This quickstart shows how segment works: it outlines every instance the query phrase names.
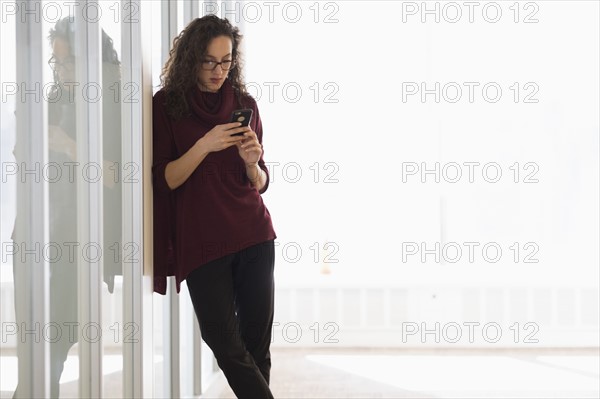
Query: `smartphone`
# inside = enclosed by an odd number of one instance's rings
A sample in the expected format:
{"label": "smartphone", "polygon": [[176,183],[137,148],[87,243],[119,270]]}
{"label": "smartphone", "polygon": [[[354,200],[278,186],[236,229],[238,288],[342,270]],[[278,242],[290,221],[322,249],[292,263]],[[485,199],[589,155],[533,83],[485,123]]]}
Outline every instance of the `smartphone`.
{"label": "smartphone", "polygon": [[[252,109],[239,109],[234,111],[233,110],[230,122],[240,122],[242,123],[240,127],[248,126],[251,120],[253,111]],[[230,136],[240,136],[244,134],[240,132],[240,133],[231,134]]]}

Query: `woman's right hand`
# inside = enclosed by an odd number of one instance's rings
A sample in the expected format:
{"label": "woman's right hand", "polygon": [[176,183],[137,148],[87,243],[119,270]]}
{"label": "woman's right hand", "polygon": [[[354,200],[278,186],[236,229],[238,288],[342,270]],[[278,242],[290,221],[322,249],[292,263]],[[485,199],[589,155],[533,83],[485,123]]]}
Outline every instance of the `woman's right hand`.
{"label": "woman's right hand", "polygon": [[249,127],[241,127],[239,122],[226,123],[228,124],[217,125],[196,142],[187,152],[177,159],[168,163],[165,168],[165,179],[170,189],[174,190],[184,183],[209,153],[223,150],[245,139],[245,135],[231,137],[231,134],[242,133],[251,130]]}
{"label": "woman's right hand", "polygon": [[250,127],[240,127],[241,123],[239,122],[233,122],[231,123],[217,125],[203,136],[198,142],[202,142],[205,152],[215,152],[223,150],[245,139],[246,135],[234,136],[230,135],[237,133],[243,133],[249,131]]}

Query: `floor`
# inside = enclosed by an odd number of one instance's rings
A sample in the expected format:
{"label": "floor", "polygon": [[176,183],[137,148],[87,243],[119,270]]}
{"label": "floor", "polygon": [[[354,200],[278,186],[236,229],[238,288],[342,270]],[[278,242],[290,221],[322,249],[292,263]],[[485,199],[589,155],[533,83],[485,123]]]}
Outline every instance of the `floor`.
{"label": "floor", "polygon": [[[598,348],[591,349],[563,350],[552,349],[546,350],[477,350],[432,349],[428,350],[378,349],[278,349],[271,350],[273,366],[270,385],[275,398],[545,398],[600,398],[600,361]],[[202,398],[236,398],[223,376]]]}
{"label": "floor", "polygon": [[[272,359],[271,388],[275,398],[520,398],[570,398],[600,398],[600,348],[580,349],[431,349],[313,348],[282,348],[272,347]],[[105,356],[104,363],[105,379],[104,384],[106,397],[120,397],[122,383],[121,356]],[[0,398],[11,398],[16,382],[16,374],[10,378],[9,374],[16,372],[16,357],[2,357]],[[77,362],[67,362],[61,385],[61,397],[77,397]],[[222,374],[218,380],[201,398],[219,399],[235,397]]]}

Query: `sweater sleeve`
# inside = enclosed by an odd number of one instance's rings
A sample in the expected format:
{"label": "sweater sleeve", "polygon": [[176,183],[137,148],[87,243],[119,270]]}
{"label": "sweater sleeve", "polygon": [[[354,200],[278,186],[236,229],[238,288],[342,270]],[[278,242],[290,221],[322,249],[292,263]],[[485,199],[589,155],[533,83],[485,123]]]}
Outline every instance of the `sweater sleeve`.
{"label": "sweater sleeve", "polygon": [[[262,123],[259,112],[258,106],[254,100],[254,109],[256,120],[256,133],[260,144],[263,145],[263,130]],[[264,158],[264,145],[263,147],[263,153],[260,158],[258,162],[259,167],[266,173],[266,182],[263,188],[258,193],[263,194],[267,189],[269,185],[270,176],[269,171],[265,163]]]}
{"label": "sweater sleeve", "polygon": [[153,101],[153,161],[152,166],[153,184],[158,190],[166,193],[172,191],[167,183],[165,175],[165,170],[168,163],[177,159],[177,152],[172,130],[164,103],[164,92],[160,91],[155,94]]}
{"label": "sweater sleeve", "polygon": [[170,189],[166,181],[165,174],[166,165],[177,158],[177,152],[171,127],[164,104],[164,93],[159,91],[153,98],[153,152],[152,171],[153,193],[153,251],[154,257],[153,261],[154,291],[164,295],[167,289],[167,276],[172,276],[176,268],[175,243],[175,232],[176,216],[174,198],[175,192]]}

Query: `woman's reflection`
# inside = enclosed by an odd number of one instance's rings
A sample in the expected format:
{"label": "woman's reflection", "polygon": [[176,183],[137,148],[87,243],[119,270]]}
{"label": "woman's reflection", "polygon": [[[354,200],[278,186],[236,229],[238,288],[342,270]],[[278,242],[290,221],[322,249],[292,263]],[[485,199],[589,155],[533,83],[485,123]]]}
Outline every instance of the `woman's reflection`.
{"label": "woman's reflection", "polygon": [[[83,173],[83,163],[77,152],[76,137],[88,133],[76,131],[77,108],[87,106],[82,97],[82,88],[88,81],[77,85],[76,66],[81,57],[75,53],[75,23],[73,17],[66,17],[55,24],[48,37],[52,50],[52,55],[48,63],[52,69],[54,83],[48,97],[48,162],[60,166],[61,178],[49,180],[49,241],[61,249],[62,256],[53,256],[50,262],[50,322],[60,326],[61,337],[53,336],[50,342],[50,379],[51,397],[55,398],[59,396],[60,379],[69,350],[78,340],[82,327],[78,322],[77,266],[82,254],[82,248],[87,244],[101,247],[104,275],[104,279],[111,293],[114,288],[114,277],[121,274],[121,206],[121,134],[120,99],[116,94],[120,86],[120,63],[111,38],[102,30],[102,79],[100,83],[102,98],[103,130],[103,243],[79,243],[77,229],[77,180],[70,172]],[[36,381],[19,381],[14,397],[19,397],[20,384],[32,384]],[[29,293],[15,291],[15,303]],[[19,267],[22,257],[14,256],[14,268]],[[25,318],[17,312],[17,322],[20,326]],[[18,344],[21,348],[28,343],[20,337]],[[17,220],[23,211],[19,209],[19,202],[17,197]],[[26,139],[17,141],[17,147],[26,143]],[[24,235],[16,234],[16,227],[12,237],[21,237]]]}

